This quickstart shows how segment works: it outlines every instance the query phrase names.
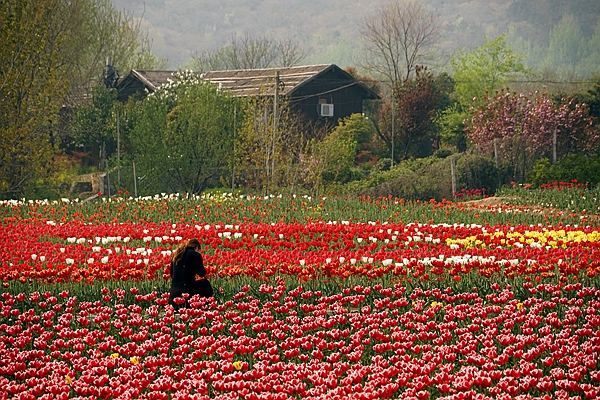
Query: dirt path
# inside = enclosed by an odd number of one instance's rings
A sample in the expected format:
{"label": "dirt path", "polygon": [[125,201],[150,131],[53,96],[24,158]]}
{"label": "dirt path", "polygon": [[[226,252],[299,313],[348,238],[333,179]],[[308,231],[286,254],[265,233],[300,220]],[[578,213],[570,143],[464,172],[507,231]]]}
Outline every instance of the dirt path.
{"label": "dirt path", "polygon": [[494,197],[490,197],[477,200],[468,201],[464,202],[464,204],[476,206],[480,206],[484,207],[489,206],[496,206],[500,205],[509,204],[509,202],[511,198],[509,197],[498,197],[492,196]]}

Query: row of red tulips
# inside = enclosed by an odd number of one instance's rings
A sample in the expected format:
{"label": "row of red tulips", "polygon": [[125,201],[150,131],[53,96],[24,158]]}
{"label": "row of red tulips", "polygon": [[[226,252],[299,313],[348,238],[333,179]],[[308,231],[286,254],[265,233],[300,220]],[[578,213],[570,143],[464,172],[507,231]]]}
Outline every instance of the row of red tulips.
{"label": "row of red tulips", "polygon": [[[494,285],[494,293],[481,297],[476,290],[455,294],[452,289],[407,292],[403,286],[354,286],[329,295],[299,287],[286,287],[280,279],[276,285],[262,284],[255,293],[247,286],[225,303],[201,299],[191,302],[192,308],[175,313],[163,294],[103,290],[96,302],[81,301],[66,292],[3,294],[0,303],[0,384],[7,398],[105,398],[330,399],[427,398],[454,399],[555,399],[595,398],[599,395],[600,317],[600,289],[580,285],[525,285],[531,296],[525,300],[515,299],[513,290]],[[135,303],[126,305],[121,301],[127,296],[135,296]]]}
{"label": "row of red tulips", "polygon": [[400,279],[460,279],[465,275],[506,278],[523,277],[540,281],[554,282],[558,277],[593,278],[600,272],[600,231],[596,228],[524,226],[500,225],[496,226],[466,225],[459,224],[345,223],[209,225],[173,224],[164,223],[140,225],[131,223],[94,225],[77,222],[58,224],[49,222],[44,224],[11,224],[0,227],[0,278],[8,285],[11,281],[55,283],[161,279],[169,262],[171,249],[184,238],[198,237],[202,244],[206,263],[213,276],[228,277],[241,275],[259,279],[277,274],[289,275],[307,279],[323,276],[335,277],[362,276],[375,277],[390,276]]}

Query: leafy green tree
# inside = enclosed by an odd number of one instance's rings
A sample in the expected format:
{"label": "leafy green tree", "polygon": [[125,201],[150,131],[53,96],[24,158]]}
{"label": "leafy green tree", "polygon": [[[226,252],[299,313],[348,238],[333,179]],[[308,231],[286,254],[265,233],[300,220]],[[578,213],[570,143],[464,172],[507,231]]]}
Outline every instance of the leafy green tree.
{"label": "leafy green tree", "polygon": [[[62,106],[73,106],[82,98],[81,93],[73,89],[101,76],[107,56],[111,56],[118,64],[125,66],[153,61],[139,23],[130,15],[117,12],[109,0],[5,0],[0,3],[0,99],[0,144],[3,150],[0,160],[0,190],[3,196],[20,196],[27,192],[29,187],[46,181],[58,153],[61,142],[70,139],[63,133],[70,131],[63,126],[69,121],[64,116],[69,114],[61,111]],[[61,143],[66,147],[70,144]]]}
{"label": "leafy green tree", "polygon": [[438,131],[440,144],[439,148],[452,148],[460,152],[464,152],[467,148],[467,140],[464,128],[465,128],[464,122],[468,117],[468,112],[463,112],[458,103],[454,103],[446,108],[437,112],[433,119]]}
{"label": "leafy green tree", "polygon": [[372,120],[360,114],[353,114],[343,119],[343,124],[336,129],[348,131],[348,134],[356,139],[357,143],[357,153],[355,157],[355,166],[361,166],[365,165],[369,166],[375,164],[378,159],[378,149],[375,147],[374,142],[376,138],[376,130],[372,121]]}
{"label": "leafy green tree", "polygon": [[600,74],[600,25],[598,25],[593,36],[592,36],[587,43],[586,50],[583,54],[578,71],[580,76],[586,77]]}
{"label": "leafy green tree", "polygon": [[495,91],[505,87],[507,79],[514,74],[527,71],[523,63],[524,57],[513,52],[506,44],[506,35],[503,34],[492,40],[486,40],[484,44],[471,51],[460,51],[450,59],[453,72],[453,77],[456,83],[454,89],[458,96],[458,100],[463,110],[467,110],[472,106],[474,101],[478,104],[485,104],[488,97],[493,97]]}
{"label": "leafy green tree", "polygon": [[170,161],[167,156],[167,148],[168,144],[165,138],[165,134],[167,122],[167,115],[174,106],[176,102],[174,94],[166,90],[158,90],[141,101],[130,101],[127,106],[131,128],[129,132],[129,139],[132,147],[131,151],[132,161],[135,165],[136,174],[133,178],[138,186],[138,193],[143,195],[165,192],[173,192],[170,188],[171,182],[167,168]]}
{"label": "leafy green tree", "polygon": [[102,159],[106,158],[107,154],[111,154],[116,151],[117,141],[116,129],[117,109],[121,106],[118,102],[116,90],[97,85],[92,88],[91,103],[77,108],[70,126],[72,143],[75,148],[79,149],[84,153],[90,153],[90,165],[100,168]]}
{"label": "leafy green tree", "polygon": [[51,170],[55,149],[52,139],[52,130],[57,121],[57,115],[66,90],[66,81],[64,75],[57,66],[60,55],[61,36],[56,34],[54,9],[60,7],[60,0],[41,0],[35,1],[7,0],[0,2],[0,80],[0,151],[0,197],[5,198],[14,198],[24,195],[32,185],[48,176]]}
{"label": "leafy green tree", "polygon": [[586,43],[581,29],[572,16],[566,16],[556,25],[550,30],[549,39],[549,46],[546,53],[546,57],[542,64],[542,68],[545,68],[571,74],[576,72],[578,62],[584,54]]}
{"label": "leafy green tree", "polygon": [[344,128],[344,121],[340,121],[339,125],[327,136],[320,142],[313,143],[312,160],[312,171],[316,180],[320,185],[319,186],[334,183],[344,183],[348,181],[350,177],[352,167],[354,166],[358,148],[358,142],[353,130]]}
{"label": "leafy green tree", "polygon": [[196,74],[182,72],[176,79],[178,83],[159,89],[141,102],[136,123],[130,135],[138,176],[143,177],[145,192],[156,192],[156,191],[200,193],[212,183],[218,182],[219,177],[227,172],[232,161],[234,134],[234,110],[238,101],[227,92],[221,91],[214,85],[201,80]]}
{"label": "leafy green tree", "polygon": [[600,73],[595,76],[595,82],[593,88],[588,90],[586,98],[583,100],[589,105],[590,109],[590,115],[596,119],[596,121],[600,121]]}

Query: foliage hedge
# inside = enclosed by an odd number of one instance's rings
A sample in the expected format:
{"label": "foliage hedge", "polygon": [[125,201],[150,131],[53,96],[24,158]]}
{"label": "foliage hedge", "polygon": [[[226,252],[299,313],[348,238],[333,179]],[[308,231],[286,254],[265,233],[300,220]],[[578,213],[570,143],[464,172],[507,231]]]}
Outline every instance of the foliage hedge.
{"label": "foliage hedge", "polygon": [[537,161],[528,175],[528,180],[534,187],[538,187],[543,184],[556,181],[561,182],[569,182],[576,180],[581,183],[587,183],[590,188],[597,187],[600,182],[600,157],[586,157],[582,155],[569,155],[561,161],[554,165],[546,158]]}
{"label": "foliage hedge", "polygon": [[[441,158],[435,156],[427,158],[404,161],[386,171],[374,171],[367,180],[351,182],[339,190],[344,193],[357,193],[361,195],[374,197],[391,196],[408,200],[421,200],[426,201],[433,199],[439,201],[453,198],[451,157]],[[499,172],[496,168],[493,159],[481,155],[465,154],[456,154],[451,156],[455,159],[456,190],[467,189],[486,189],[486,194],[493,194],[499,185]]]}

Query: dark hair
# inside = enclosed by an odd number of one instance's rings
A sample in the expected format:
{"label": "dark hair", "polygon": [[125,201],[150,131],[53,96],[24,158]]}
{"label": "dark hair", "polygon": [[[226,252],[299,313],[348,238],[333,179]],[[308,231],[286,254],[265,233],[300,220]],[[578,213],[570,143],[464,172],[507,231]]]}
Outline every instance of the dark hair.
{"label": "dark hair", "polygon": [[200,247],[200,242],[196,239],[195,238],[187,241],[181,242],[175,250],[172,257],[172,261],[176,264],[182,259],[185,252],[188,248],[195,249],[201,248]]}

